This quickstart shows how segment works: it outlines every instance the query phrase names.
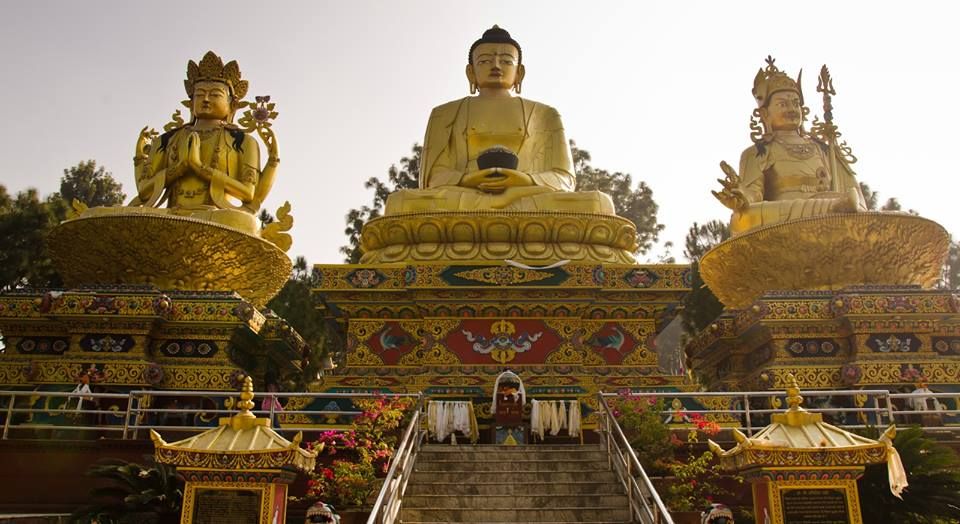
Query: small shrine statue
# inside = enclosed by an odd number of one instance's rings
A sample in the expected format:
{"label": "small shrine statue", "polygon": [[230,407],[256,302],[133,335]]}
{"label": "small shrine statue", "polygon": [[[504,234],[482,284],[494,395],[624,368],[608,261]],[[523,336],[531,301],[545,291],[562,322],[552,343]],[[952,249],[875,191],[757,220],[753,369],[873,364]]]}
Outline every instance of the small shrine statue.
{"label": "small shrine statue", "polygon": [[828,70],[822,67],[818,91],[823,93],[825,109],[824,122],[815,121],[812,131],[805,130],[803,124],[809,110],[805,105],[800,80],[803,72],[795,81],[776,67],[773,58],[767,57],[767,68],[758,71],[752,91],[759,107],[754,111],[751,127],[754,144],[741,154],[739,174],[724,162],[720,163],[726,177],[718,180],[724,188],[713,195],[732,211],[731,230],[734,235],[756,228],[795,219],[835,213],[847,213],[867,210],[865,201],[850,165],[856,161],[846,143],[836,143],[840,135],[832,120],[831,96],[834,92]]}
{"label": "small shrine statue", "polygon": [[423,145],[420,182],[420,189],[398,191],[389,196],[385,215],[412,212],[493,210],[586,212],[613,215],[614,209],[610,197],[600,192],[574,192],[575,178],[570,151],[559,113],[552,107],[510,94],[511,89],[519,95],[525,75],[521,47],[507,31],[495,25],[469,48],[466,74],[472,95],[434,108],[430,116]]}
{"label": "small shrine statue", "polygon": [[518,426],[522,423],[523,407],[526,402],[525,389],[519,376],[508,368],[498,376],[495,382],[493,403],[491,410],[497,424],[502,425]]}
{"label": "small shrine statue", "polygon": [[338,524],[340,523],[341,519],[339,515],[335,513],[334,507],[323,502],[318,502],[314,504],[307,510],[305,524],[325,523]]}
{"label": "small shrine statue", "polygon": [[[166,206],[171,213],[185,215],[231,226],[246,232],[254,233],[260,229],[256,215],[273,184],[279,160],[276,140],[271,128],[271,120],[277,115],[267,97],[256,97],[256,103],[242,101],[248,90],[248,82],[242,79],[237,61],[224,62],[210,50],[198,63],[189,61],[184,83],[188,99],[182,103],[190,109],[190,121],[185,123],[177,110],[162,134],[145,127],[137,140],[134,159],[137,194],[129,205],[148,207]],[[259,145],[252,135],[256,131],[267,147],[267,158],[262,170]],[[249,107],[237,125],[233,123],[236,112],[245,107]],[[287,210],[277,213],[283,221]]]}
{"label": "small shrine statue", "polygon": [[701,513],[701,524],[734,524],[734,519],[732,511],[726,505],[718,503],[713,503]]}

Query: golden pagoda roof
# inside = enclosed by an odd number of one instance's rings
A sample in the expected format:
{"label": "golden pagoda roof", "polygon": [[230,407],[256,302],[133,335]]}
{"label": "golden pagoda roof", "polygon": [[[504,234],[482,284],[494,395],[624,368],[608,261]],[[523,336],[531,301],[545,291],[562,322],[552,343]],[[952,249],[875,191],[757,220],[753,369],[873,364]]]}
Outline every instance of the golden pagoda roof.
{"label": "golden pagoda roof", "polygon": [[303,435],[299,431],[291,441],[274,431],[269,418],[257,418],[250,410],[254,407],[252,379],[246,376],[238,405],[241,411],[231,417],[221,418],[219,426],[194,436],[172,443],[166,443],[156,431],[151,430],[151,437],[154,442],[157,462],[184,467],[195,467],[244,470],[292,467],[308,472],[314,468],[317,451],[308,451],[299,447]]}
{"label": "golden pagoda roof", "polygon": [[788,378],[790,384],[786,390],[789,407],[784,413],[772,414],[772,423],[753,437],[749,437],[734,429],[734,436],[738,443],[734,448],[725,451],[713,441],[708,442],[710,448],[727,468],[740,470],[752,467],[783,466],[862,466],[886,461],[888,444],[895,431],[894,425],[888,428],[880,441],[861,436],[824,422],[821,414],[808,412],[800,406],[803,400],[795,378],[791,374]]}

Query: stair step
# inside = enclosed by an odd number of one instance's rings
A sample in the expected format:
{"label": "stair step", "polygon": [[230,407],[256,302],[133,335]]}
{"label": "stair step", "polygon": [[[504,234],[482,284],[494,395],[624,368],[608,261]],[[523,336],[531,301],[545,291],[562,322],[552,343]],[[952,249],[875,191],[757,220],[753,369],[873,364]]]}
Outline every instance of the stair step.
{"label": "stair step", "polygon": [[519,459],[526,460],[590,460],[607,462],[607,455],[604,451],[590,450],[538,450],[524,452],[502,451],[486,451],[452,450],[443,451],[433,450],[422,450],[418,456],[418,461],[465,460],[489,460],[510,461]]}
{"label": "stair step", "polygon": [[477,472],[503,472],[520,470],[534,472],[545,472],[574,470],[589,471],[604,471],[609,469],[606,461],[572,459],[554,460],[532,460],[517,458],[513,460],[482,460],[466,461],[462,459],[452,460],[438,460],[422,461],[418,458],[415,468],[418,472],[461,470],[464,465],[469,463],[470,470]]}
{"label": "stair step", "polygon": [[[501,480],[493,482],[456,483],[442,482],[425,482],[413,477],[406,490],[405,497],[416,495],[429,495],[437,493],[443,493],[453,495],[511,495],[517,493],[517,486],[512,483],[506,483]],[[569,481],[565,482],[552,482],[547,485],[532,484],[524,486],[524,493],[531,496],[548,495],[564,496],[575,495],[599,495],[622,494],[623,490],[619,482],[614,483],[608,482]]]}
{"label": "stair step", "polygon": [[550,508],[536,507],[527,507],[507,509],[474,509],[418,508],[401,507],[401,518],[404,523],[412,521],[456,522],[473,523],[481,522],[522,523],[565,522],[584,522],[590,520],[617,521],[630,521],[630,513],[625,505],[586,508],[578,507],[556,506]]}
{"label": "stair step", "polygon": [[[451,495],[447,494],[417,495],[405,495],[403,501],[403,509],[439,508],[468,510],[472,509],[507,510],[519,507],[548,507],[558,502],[557,496],[552,494],[534,495],[523,493],[516,493],[509,495]],[[626,495],[615,495],[568,495],[563,497],[562,504],[566,507],[575,508],[617,507],[622,509],[629,504]],[[522,486],[515,486],[518,491],[522,491]]]}
{"label": "stair step", "polygon": [[581,481],[603,483],[614,483],[618,481],[614,472],[607,470],[602,471],[598,470],[585,471],[580,469],[567,469],[552,471],[539,471],[517,470],[509,472],[509,480],[506,479],[503,471],[481,471],[477,472],[470,470],[426,471],[416,471],[411,477],[411,484],[422,482],[462,484],[505,482],[516,485],[539,484],[549,484],[555,482],[564,482]]}

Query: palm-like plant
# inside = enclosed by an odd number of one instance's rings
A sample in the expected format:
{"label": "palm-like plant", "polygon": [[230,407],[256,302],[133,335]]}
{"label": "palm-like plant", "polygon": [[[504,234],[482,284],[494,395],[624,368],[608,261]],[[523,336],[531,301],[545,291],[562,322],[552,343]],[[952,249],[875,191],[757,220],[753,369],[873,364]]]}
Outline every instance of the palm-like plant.
{"label": "palm-like plant", "polygon": [[145,467],[136,463],[107,459],[97,463],[86,472],[87,476],[109,481],[109,485],[93,488],[90,493],[92,503],[81,508],[72,514],[71,521],[79,523],[120,524],[178,522],[183,493],[182,480],[178,478],[173,467],[158,463],[153,467]]}
{"label": "palm-like plant", "polygon": [[[956,523],[960,517],[960,456],[953,450],[925,437],[921,428],[912,427],[898,432],[894,440],[894,446],[899,453],[908,477],[909,486],[904,490],[902,500],[895,498],[890,491],[886,468],[884,464],[868,466],[858,485],[864,524],[883,524],[893,522],[908,524],[941,524]],[[874,435],[864,435],[874,438],[878,436],[874,430]]]}

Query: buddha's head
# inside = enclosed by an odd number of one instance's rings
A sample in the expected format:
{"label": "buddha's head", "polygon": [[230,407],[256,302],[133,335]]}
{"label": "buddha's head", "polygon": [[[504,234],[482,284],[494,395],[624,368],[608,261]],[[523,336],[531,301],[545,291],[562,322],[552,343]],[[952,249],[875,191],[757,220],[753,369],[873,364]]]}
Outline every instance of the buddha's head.
{"label": "buddha's head", "polygon": [[481,38],[474,42],[468,53],[468,63],[466,67],[466,74],[473,94],[479,88],[487,88],[508,90],[512,88],[519,94],[525,70],[521,62],[522,58],[522,52],[520,46],[510,35],[507,31],[495,25],[490,29],[484,32]]}
{"label": "buddha's head", "polygon": [[771,57],[767,57],[767,69],[759,69],[754,81],[753,94],[758,104],[756,115],[760,117],[767,131],[794,131],[800,129],[808,111],[803,104],[803,96],[800,84],[801,72],[796,82],[774,65],[775,60]]}
{"label": "buddha's head", "polygon": [[238,64],[234,60],[225,65],[213,51],[208,51],[198,64],[191,60],[188,64],[187,77],[184,83],[189,100],[184,103],[191,110],[193,119],[204,119],[232,121],[234,113],[243,105],[242,100],[248,90],[248,81],[242,80]]}

